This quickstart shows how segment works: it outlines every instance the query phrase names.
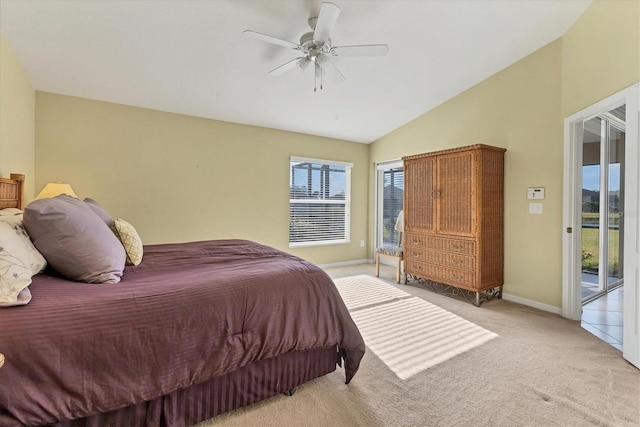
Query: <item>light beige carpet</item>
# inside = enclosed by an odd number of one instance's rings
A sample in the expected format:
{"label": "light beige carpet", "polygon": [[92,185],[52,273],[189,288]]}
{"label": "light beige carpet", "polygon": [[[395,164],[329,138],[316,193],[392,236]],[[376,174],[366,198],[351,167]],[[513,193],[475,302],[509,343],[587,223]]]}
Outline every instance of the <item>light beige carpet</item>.
{"label": "light beige carpet", "polygon": [[[344,298],[360,310],[419,299],[434,305],[484,331],[497,336],[401,379],[370,347],[363,358],[360,370],[349,385],[345,385],[342,369],[301,386],[292,398],[282,395],[205,421],[201,426],[594,426],[636,426],[640,424],[640,371],[623,360],[620,352],[582,329],[578,322],[569,321],[558,316],[502,300],[492,300],[478,308],[467,302],[436,294],[417,287],[397,285],[364,276],[335,280],[341,289],[346,281],[356,281],[363,290]],[[413,329],[422,325],[421,318],[387,317],[382,311],[374,315],[383,327],[392,326],[397,333],[413,334]],[[398,339],[391,348],[401,352],[409,340]],[[425,343],[422,350],[426,353],[437,351],[432,344]],[[395,292],[400,288],[418,299]],[[358,319],[357,308],[351,308],[354,319]],[[357,302],[362,294],[362,304]]]}
{"label": "light beige carpet", "polygon": [[362,335],[368,348],[393,372],[402,380],[408,379],[422,371],[482,344],[498,336],[491,332],[420,298],[398,289],[376,278],[364,275],[337,279],[335,283]]}

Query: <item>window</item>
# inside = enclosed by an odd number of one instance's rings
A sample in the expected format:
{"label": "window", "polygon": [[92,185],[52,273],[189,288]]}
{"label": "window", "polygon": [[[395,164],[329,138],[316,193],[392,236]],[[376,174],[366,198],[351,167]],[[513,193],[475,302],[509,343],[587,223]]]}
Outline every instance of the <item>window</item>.
{"label": "window", "polygon": [[350,181],[352,164],[341,162],[295,157],[290,159],[290,216],[289,247],[307,246],[329,244],[346,243],[350,242]]}
{"label": "window", "polygon": [[380,163],[377,165],[378,183],[377,191],[378,196],[377,213],[377,247],[396,246],[399,244],[399,238],[398,231],[395,230],[395,225],[398,215],[403,208],[404,182],[404,173],[402,161]]}

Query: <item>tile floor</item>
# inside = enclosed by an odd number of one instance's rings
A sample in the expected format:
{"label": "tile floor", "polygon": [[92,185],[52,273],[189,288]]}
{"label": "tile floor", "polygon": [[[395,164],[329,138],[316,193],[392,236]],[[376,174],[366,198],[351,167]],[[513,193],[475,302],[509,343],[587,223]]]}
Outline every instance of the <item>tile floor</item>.
{"label": "tile floor", "polygon": [[622,286],[583,306],[581,325],[584,329],[588,331],[614,347],[622,351],[623,331],[623,293],[624,287]]}

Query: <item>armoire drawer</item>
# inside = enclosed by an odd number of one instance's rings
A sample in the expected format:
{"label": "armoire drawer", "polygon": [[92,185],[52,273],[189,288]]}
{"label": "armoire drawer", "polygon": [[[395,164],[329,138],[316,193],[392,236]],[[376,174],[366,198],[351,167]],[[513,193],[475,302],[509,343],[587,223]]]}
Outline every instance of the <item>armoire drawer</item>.
{"label": "armoire drawer", "polygon": [[410,260],[434,264],[445,267],[475,271],[475,257],[428,249],[419,246],[407,245],[404,251],[404,255],[405,261]]}
{"label": "armoire drawer", "polygon": [[474,288],[476,285],[476,274],[474,271],[454,269],[431,264],[409,260],[405,260],[405,272],[419,277],[455,286],[460,286],[468,288]]}
{"label": "armoire drawer", "polygon": [[411,234],[407,234],[405,240],[405,247],[417,246],[432,250],[463,254],[464,255],[475,256],[475,241],[471,240],[465,240],[431,236],[427,235]]}

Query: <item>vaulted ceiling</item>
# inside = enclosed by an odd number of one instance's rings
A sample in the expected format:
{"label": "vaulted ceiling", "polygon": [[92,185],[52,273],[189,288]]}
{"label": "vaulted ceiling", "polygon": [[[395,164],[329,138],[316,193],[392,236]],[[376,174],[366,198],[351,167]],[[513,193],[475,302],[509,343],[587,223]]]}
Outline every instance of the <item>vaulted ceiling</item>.
{"label": "vaulted ceiling", "polygon": [[334,0],[341,12],[331,35],[332,45],[388,44],[390,51],[386,56],[364,57],[336,57],[332,60],[347,79],[337,84],[328,75],[315,93],[313,67],[302,72],[295,68],[275,77],[267,72],[299,56],[298,51],[245,36],[242,31],[249,29],[298,44],[302,35],[310,30],[308,19],[319,14],[321,0],[286,0],[98,1],[0,0],[0,28],[36,90],[51,92],[207,118],[367,143],[383,136],[563,35],[589,4],[590,0],[430,0],[426,1]]}

